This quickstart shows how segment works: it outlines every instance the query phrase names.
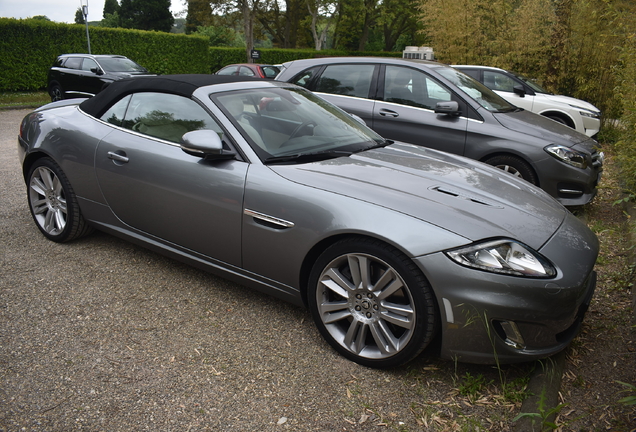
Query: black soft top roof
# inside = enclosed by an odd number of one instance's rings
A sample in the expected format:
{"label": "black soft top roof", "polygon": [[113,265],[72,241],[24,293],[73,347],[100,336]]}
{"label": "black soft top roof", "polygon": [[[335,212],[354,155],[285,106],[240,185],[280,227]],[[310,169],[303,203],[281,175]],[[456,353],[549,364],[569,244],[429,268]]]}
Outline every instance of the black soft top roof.
{"label": "black soft top roof", "polygon": [[207,74],[184,74],[182,75],[167,75],[129,78],[113,82],[98,94],[86,100],[79,105],[82,110],[91,116],[100,117],[114,103],[129,94],[139,92],[161,92],[190,97],[196,89],[209,85],[250,81],[268,81],[263,79],[241,76],[227,76]]}

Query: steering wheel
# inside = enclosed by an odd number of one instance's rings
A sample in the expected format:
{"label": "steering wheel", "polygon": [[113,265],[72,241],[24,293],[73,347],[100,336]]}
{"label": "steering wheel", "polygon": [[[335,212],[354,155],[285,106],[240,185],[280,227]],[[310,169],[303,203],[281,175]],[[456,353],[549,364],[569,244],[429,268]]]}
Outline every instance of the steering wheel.
{"label": "steering wheel", "polygon": [[314,128],[317,124],[314,120],[306,120],[296,127],[292,133],[291,134],[288,140],[290,140],[298,136],[302,130],[306,127],[313,125]]}

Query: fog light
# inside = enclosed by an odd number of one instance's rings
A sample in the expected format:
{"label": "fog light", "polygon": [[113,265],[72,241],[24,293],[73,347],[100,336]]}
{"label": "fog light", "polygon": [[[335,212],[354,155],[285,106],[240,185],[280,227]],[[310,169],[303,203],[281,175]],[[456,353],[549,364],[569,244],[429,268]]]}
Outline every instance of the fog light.
{"label": "fog light", "polygon": [[516,349],[525,349],[525,343],[523,338],[516,324],[512,321],[500,321],[500,324],[506,335],[505,342],[507,345],[512,347]]}

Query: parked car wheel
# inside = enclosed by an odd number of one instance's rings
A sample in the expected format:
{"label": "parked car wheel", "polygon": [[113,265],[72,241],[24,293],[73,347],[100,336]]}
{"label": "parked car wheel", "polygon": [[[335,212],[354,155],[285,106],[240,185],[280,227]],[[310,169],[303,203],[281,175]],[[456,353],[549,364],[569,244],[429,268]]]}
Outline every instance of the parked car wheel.
{"label": "parked car wheel", "polygon": [[51,87],[49,92],[51,99],[52,102],[58,101],[64,99],[64,94],[62,89],[60,85],[56,84],[52,86]]}
{"label": "parked car wheel", "polygon": [[490,158],[484,161],[486,163],[523,179],[535,185],[538,185],[538,181],[536,175],[530,166],[524,161],[514,156],[506,155],[498,155]]}
{"label": "parked car wheel", "polygon": [[58,242],[66,242],[80,237],[89,233],[92,229],[85,221],[80,212],[76,197],[68,180],[59,166],[52,160],[48,158],[42,158],[31,167],[28,177],[28,186],[29,206],[33,217],[40,231],[49,239]]}
{"label": "parked car wheel", "polygon": [[409,361],[419,354],[431,341],[436,330],[437,310],[432,290],[425,277],[409,258],[394,248],[376,240],[351,238],[337,242],[322,253],[315,264],[310,277],[308,297],[310,310],[320,332],[331,345],[344,356],[362,365],[379,368],[394,367]]}

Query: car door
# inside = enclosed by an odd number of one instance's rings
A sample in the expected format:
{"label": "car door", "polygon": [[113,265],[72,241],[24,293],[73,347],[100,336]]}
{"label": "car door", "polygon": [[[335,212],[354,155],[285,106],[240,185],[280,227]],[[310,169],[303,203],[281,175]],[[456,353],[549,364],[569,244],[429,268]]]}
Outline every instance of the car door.
{"label": "car door", "polygon": [[210,161],[184,153],[177,142],[186,131],[198,129],[210,129],[223,133],[218,124],[197,102],[180,96],[157,93],[137,93],[122,99],[102,116],[102,120],[118,126],[99,143],[95,157],[97,179],[107,203],[117,217],[128,226],[162,240],[236,266],[241,265],[240,248],[243,197],[248,164],[239,160]]}
{"label": "car door", "polygon": [[483,84],[494,91],[510,103],[516,106],[527,110],[533,112],[535,97],[533,94],[528,94],[520,95],[514,92],[514,87],[519,86],[526,87],[523,83],[515,78],[501,72],[497,71],[483,70]]}
{"label": "car door", "polygon": [[444,84],[419,69],[401,66],[387,65],[380,72],[379,80],[378,99],[374,104],[371,128],[386,138],[429,147],[452,153],[463,155],[465,150],[466,134],[468,119],[463,115],[438,114],[434,112],[437,102],[457,101],[461,112],[465,114],[467,109],[465,102],[459,98]]}
{"label": "car door", "polygon": [[94,71],[100,71],[101,69],[96,61],[90,58],[84,58],[81,66],[82,74],[81,82],[82,84],[82,91],[92,94],[96,94],[100,92],[104,83],[101,80],[101,75]]}
{"label": "car door", "polygon": [[310,84],[310,88],[322,97],[347,112],[358,116],[364,120],[368,126],[372,127],[374,100],[370,99],[374,92],[378,66],[374,64],[332,64],[325,67],[318,77],[310,81],[311,75],[318,72],[314,69],[310,69],[296,79],[295,83],[303,86],[303,83]]}
{"label": "car door", "polygon": [[62,68],[60,69],[59,80],[60,84],[65,92],[70,92],[70,97],[74,97],[73,93],[81,92],[81,72],[80,72],[82,61],[82,57],[68,57],[65,61]]}

